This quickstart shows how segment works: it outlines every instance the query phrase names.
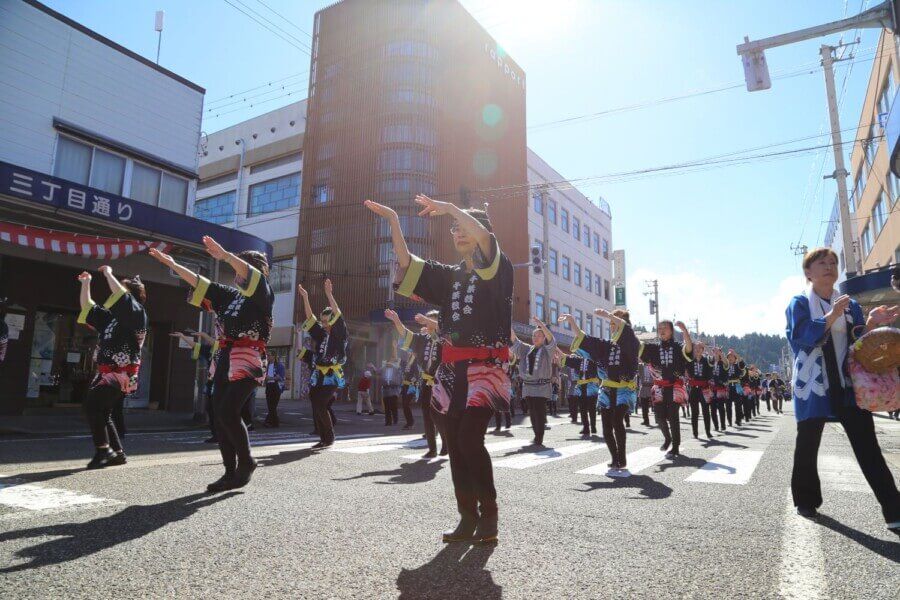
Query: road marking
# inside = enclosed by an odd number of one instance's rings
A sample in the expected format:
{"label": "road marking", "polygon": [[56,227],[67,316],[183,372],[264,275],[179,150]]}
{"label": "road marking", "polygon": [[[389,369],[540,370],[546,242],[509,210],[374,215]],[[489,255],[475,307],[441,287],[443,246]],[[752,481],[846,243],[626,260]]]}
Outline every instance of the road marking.
{"label": "road marking", "polygon": [[568,458],[593,451],[601,450],[603,447],[595,443],[583,443],[565,446],[558,448],[551,448],[538,452],[508,458],[495,462],[493,466],[498,467],[518,469],[525,469]]}
{"label": "road marking", "polygon": [[398,450],[406,450],[427,447],[427,441],[419,437],[411,440],[401,441],[382,442],[375,444],[332,448],[332,451],[355,454],[366,454]]}
{"label": "road marking", "polygon": [[[43,487],[31,484],[6,483],[0,482],[0,505],[3,505],[35,511],[65,508],[75,506],[108,502],[108,500],[88,494],[83,494],[62,489]],[[0,475],[0,480],[5,476]]]}
{"label": "road marking", "polygon": [[818,471],[823,488],[852,492],[866,492],[870,489],[855,459],[850,457],[831,455],[819,455],[818,460]]}
{"label": "road marking", "polygon": [[449,459],[448,456],[439,456],[427,459],[424,458],[424,455],[418,454],[412,454],[408,455],[404,455],[403,458],[406,459],[420,461],[427,461],[428,464],[432,464],[445,461]]}
{"label": "road marking", "polygon": [[626,477],[635,474],[660,462],[665,458],[666,452],[654,447],[645,447],[626,455],[626,462],[628,469],[621,471],[612,471],[604,462],[576,472],[579,474],[604,475],[605,474],[616,477]]}
{"label": "road marking", "polygon": [[793,600],[816,600],[827,597],[827,589],[826,576],[824,568],[826,563],[821,541],[821,525],[797,515],[791,502],[789,502],[785,514],[785,521],[782,538],[780,575],[778,597]]}
{"label": "road marking", "polygon": [[724,450],[710,461],[706,462],[702,467],[684,481],[696,482],[744,485],[750,480],[764,452],[760,450]]}

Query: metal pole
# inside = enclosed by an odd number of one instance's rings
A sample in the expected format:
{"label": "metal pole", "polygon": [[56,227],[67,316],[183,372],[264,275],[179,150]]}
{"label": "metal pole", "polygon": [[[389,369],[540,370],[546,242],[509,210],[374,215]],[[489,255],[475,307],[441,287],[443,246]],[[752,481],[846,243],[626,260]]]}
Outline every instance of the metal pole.
{"label": "metal pole", "polygon": [[660,310],[658,299],[658,280],[652,280],[653,288],[655,308],[656,326],[657,337],[659,337]]}
{"label": "metal pole", "polygon": [[245,151],[246,143],[243,138],[240,138],[234,142],[240,145],[241,149],[239,163],[239,167],[237,175],[237,190],[235,199],[234,222],[234,228],[239,229],[239,219],[241,207],[241,203],[243,182],[243,172],[245,157]]}
{"label": "metal pole", "polygon": [[833,70],[833,47],[826,45],[822,45],[820,51],[825,78],[834,157],[835,169],[833,175],[837,184],[841,226],[843,242],[844,265],[848,279],[855,276],[857,271],[857,264],[854,251],[846,181],[848,173],[845,168],[840,125]]}
{"label": "metal pole", "polygon": [[[543,321],[547,322],[549,318],[550,294],[549,260],[549,219],[548,215],[549,199],[549,195],[545,186],[541,191],[542,215],[542,259],[544,267],[542,270],[544,298],[544,310]],[[557,325],[554,323],[549,323],[549,325]]]}
{"label": "metal pole", "polygon": [[159,65],[160,54],[161,44],[161,36],[162,32],[161,29],[158,33],[158,46],[157,51],[156,64]]}

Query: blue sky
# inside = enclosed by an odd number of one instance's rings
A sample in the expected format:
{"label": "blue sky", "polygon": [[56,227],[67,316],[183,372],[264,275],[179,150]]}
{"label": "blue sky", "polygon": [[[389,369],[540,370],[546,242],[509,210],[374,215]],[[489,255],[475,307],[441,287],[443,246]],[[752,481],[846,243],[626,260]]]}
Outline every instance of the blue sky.
{"label": "blue sky", "polygon": [[[651,101],[743,82],[743,71],[734,47],[746,35],[756,39],[838,19],[857,12],[868,0],[653,0],[462,0],[465,5],[527,72],[528,126],[649,102],[647,107],[529,131],[529,145],[567,178],[592,177],[692,160],[804,138],[808,139],[755,152],[780,151],[829,143],[824,81],[817,63],[821,43],[837,44],[837,35],[766,52],[772,75],[808,70],[814,72],[773,81],[772,90],[750,94],[743,87],[657,105]],[[633,178],[625,182],[591,181],[577,187],[591,198],[604,197],[612,206],[614,247],[626,249],[629,305],[637,322],[650,323],[643,281],[659,279],[661,314],[686,320],[700,318],[700,329],[712,333],[783,332],[785,305],[802,284],[798,259],[790,250],[791,244],[818,245],[822,241],[836,191],[834,180],[821,180],[820,170],[833,171],[830,151],[677,175]],[[206,88],[209,112],[203,128],[208,133],[305,97],[310,57],[304,51],[314,12],[331,1],[228,0],[249,13],[249,8],[281,26],[289,42],[276,37],[223,0],[45,0],[51,7],[146,57],[156,57],[155,10],[167,11],[160,64]],[[839,88],[849,70],[841,113],[843,130],[857,124],[879,31],[863,30],[852,70],[848,60],[836,70]],[[256,89],[228,101],[221,98],[278,80],[283,90]],[[289,23],[268,10],[265,4],[286,17]]]}

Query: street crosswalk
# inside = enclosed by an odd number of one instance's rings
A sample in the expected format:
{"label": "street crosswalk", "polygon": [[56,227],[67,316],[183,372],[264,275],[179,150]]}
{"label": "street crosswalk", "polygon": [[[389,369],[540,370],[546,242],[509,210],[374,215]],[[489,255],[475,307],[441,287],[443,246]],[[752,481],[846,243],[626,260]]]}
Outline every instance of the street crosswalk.
{"label": "street crosswalk", "polygon": [[61,509],[110,502],[110,500],[92,495],[66,490],[26,483],[20,480],[6,477],[0,473],[0,506],[36,511],[55,509]]}

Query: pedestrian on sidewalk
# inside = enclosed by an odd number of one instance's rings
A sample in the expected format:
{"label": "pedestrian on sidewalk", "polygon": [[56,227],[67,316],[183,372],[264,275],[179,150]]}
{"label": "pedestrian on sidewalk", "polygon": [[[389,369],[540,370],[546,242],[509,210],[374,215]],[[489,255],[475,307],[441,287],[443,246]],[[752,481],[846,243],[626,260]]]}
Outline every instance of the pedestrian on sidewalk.
{"label": "pedestrian on sidewalk", "polygon": [[267,408],[268,412],[263,425],[267,427],[276,428],[280,427],[280,420],[277,411],[277,407],[285,387],[286,373],[284,365],[279,359],[276,354],[269,353],[269,364],[267,370],[265,394],[266,392]]}
{"label": "pedestrian on sidewalk", "polygon": [[862,334],[876,327],[894,322],[900,313],[897,306],[880,306],[871,310],[865,320],[860,305],[848,296],[839,294],[834,288],[839,272],[837,255],[831,248],[819,248],[806,253],[802,265],[809,286],[805,293],[793,297],[786,311],[787,321],[786,333],[794,356],[793,394],[797,431],[791,486],[794,504],[799,515],[814,519],[823,501],[817,466],[818,451],[825,422],[837,421],[842,424],[859,465],[882,508],[882,514],[890,531],[900,535],[900,493],[884,458],[876,437],[872,413],[857,407],[848,366],[849,347]]}
{"label": "pedestrian on sidewalk", "polygon": [[361,416],[364,406],[368,415],[375,415],[370,396],[370,391],[372,379],[372,372],[368,369],[363,372],[357,383],[357,397],[356,414]]}
{"label": "pedestrian on sidewalk", "polygon": [[266,349],[271,330],[274,294],[268,280],[269,267],[266,255],[256,251],[245,251],[235,254],[227,251],[210,236],[204,236],[202,240],[208,253],[215,259],[225,261],[234,271],[234,286],[215,283],[177,263],[170,255],[151,249],[150,255],[175,272],[194,289],[188,302],[198,308],[205,303],[216,313],[224,334],[219,341],[220,349],[214,387],[214,399],[217,436],[226,474],[206,488],[213,492],[243,487],[248,484],[257,465],[251,454],[248,431],[241,419],[241,410],[251,399],[265,378],[266,364]]}
{"label": "pedestrian on sidewalk", "polygon": [[531,320],[535,326],[532,336],[532,344],[521,342],[512,329],[510,334],[512,354],[516,356],[523,381],[523,394],[527,400],[530,420],[534,434],[533,444],[542,447],[547,415],[547,402],[553,392],[552,385],[553,364],[557,347],[555,339],[547,326],[534,315]]}
{"label": "pedestrian on sidewalk", "polygon": [[381,368],[376,370],[379,376],[385,421],[385,427],[399,423],[398,404],[401,392],[403,370],[398,357],[396,344],[389,344],[389,357],[382,364]]}
{"label": "pedestrian on sidewalk", "polygon": [[144,305],[146,301],[145,287],[138,276],[120,281],[114,275],[111,267],[104,265],[99,270],[106,280],[110,290],[110,296],[102,306],[92,301],[90,288],[92,277],[86,270],[76,277],[80,283],[80,313],[76,321],[98,331],[97,370],[88,392],[84,407],[95,448],[95,455],[87,466],[88,470],[126,464],[126,457],[113,416],[114,412],[123,404],[125,395],[134,392],[137,388],[141,351],[148,327],[148,318]]}
{"label": "pedestrian on sidewalk", "polygon": [[308,292],[302,285],[298,285],[298,292],[302,300],[306,318],[301,328],[311,336],[314,345],[312,350],[302,349],[301,357],[310,369],[310,397],[315,428],[320,438],[314,449],[330,447],[334,442],[334,426],[337,420],[331,407],[338,391],[346,386],[343,368],[347,360],[348,330],[335,296],[331,279],[326,279],[323,286],[328,305],[321,312],[318,319],[311,306]]}

